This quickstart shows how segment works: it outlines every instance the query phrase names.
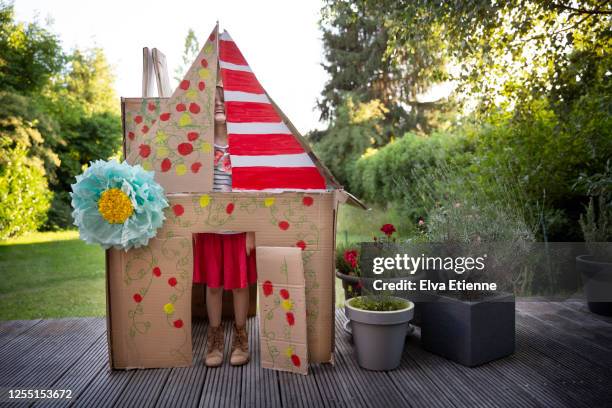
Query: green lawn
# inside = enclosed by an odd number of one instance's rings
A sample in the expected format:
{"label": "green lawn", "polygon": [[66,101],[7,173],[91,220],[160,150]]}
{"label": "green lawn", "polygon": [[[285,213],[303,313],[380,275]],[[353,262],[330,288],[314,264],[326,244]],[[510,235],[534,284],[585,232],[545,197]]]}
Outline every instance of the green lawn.
{"label": "green lawn", "polygon": [[[35,233],[23,237],[0,242],[0,320],[45,318],[79,316],[105,316],[104,257],[104,251],[98,246],[86,244],[78,239],[78,232],[74,231]],[[346,242],[353,243],[371,239],[372,232],[376,232],[385,221],[386,215],[380,211],[366,213],[348,206],[343,206],[339,216],[337,240],[338,244]],[[344,296],[340,281],[336,279],[336,306],[343,306]]]}
{"label": "green lawn", "polygon": [[75,316],[105,316],[104,251],[98,246],[88,245],[78,239],[78,232],[74,231],[37,233],[20,238],[0,242],[0,320],[45,318]]}

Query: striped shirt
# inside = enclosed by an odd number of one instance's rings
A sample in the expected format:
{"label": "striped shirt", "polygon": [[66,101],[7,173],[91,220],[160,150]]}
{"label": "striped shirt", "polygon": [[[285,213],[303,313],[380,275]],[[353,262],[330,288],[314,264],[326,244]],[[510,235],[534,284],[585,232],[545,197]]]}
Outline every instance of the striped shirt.
{"label": "striped shirt", "polygon": [[215,144],[214,166],[214,170],[213,191],[220,192],[228,192],[232,191],[232,170],[229,151],[228,150],[228,145],[222,146]]}

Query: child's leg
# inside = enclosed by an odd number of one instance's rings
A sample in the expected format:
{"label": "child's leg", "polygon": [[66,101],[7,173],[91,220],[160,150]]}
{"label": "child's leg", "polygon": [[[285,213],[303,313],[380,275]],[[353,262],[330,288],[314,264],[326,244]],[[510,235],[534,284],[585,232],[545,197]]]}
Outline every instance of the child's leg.
{"label": "child's leg", "polygon": [[249,306],[249,287],[244,288],[233,289],[233,303],[234,307],[235,321],[237,326],[242,327],[246,325],[247,318]]}
{"label": "child's leg", "polygon": [[221,324],[222,308],[222,299],[223,289],[222,287],[216,288],[212,288],[207,285],[206,292],[206,300],[207,312],[209,320],[209,325],[213,327],[217,327]]}

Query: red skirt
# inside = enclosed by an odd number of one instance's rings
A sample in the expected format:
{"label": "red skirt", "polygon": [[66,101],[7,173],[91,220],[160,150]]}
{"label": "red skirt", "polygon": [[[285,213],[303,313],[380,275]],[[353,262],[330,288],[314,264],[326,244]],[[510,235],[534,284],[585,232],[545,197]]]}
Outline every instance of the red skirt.
{"label": "red skirt", "polygon": [[194,259],[193,282],[205,284],[212,288],[222,287],[226,290],[244,288],[257,281],[255,252],[253,248],[247,256],[246,247],[246,233],[226,234],[204,233],[197,233],[194,239]]}

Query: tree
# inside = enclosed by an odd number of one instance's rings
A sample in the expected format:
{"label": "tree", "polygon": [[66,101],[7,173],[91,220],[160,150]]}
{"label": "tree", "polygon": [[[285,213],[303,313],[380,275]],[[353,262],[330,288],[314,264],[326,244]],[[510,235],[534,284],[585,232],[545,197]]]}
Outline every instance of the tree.
{"label": "tree", "polygon": [[175,80],[180,82],[195,59],[200,51],[200,45],[198,40],[193,29],[189,28],[188,32],[185,38],[184,45],[184,49],[182,57],[182,64],[175,69]]}
{"label": "tree", "polygon": [[337,108],[342,105],[346,94],[350,93],[352,98],[362,102],[378,99],[386,108],[385,133],[388,141],[392,135],[401,135],[405,130],[416,129],[427,132],[431,130],[427,112],[440,108],[444,101],[426,102],[419,100],[419,96],[433,84],[446,79],[444,45],[439,39],[441,27],[437,24],[421,28],[423,32],[411,39],[399,39],[395,22],[399,11],[393,2],[382,3],[365,0],[352,2],[327,0],[322,10],[321,27],[323,34],[323,42],[326,62],[323,66],[330,76],[318,103],[322,119],[332,119]]}
{"label": "tree", "polygon": [[14,6],[10,3],[0,1],[0,90],[11,91],[23,94],[32,94],[38,92],[45,87],[51,77],[60,72],[64,63],[64,56],[58,37],[35,22],[31,23],[19,23],[15,22]]}

